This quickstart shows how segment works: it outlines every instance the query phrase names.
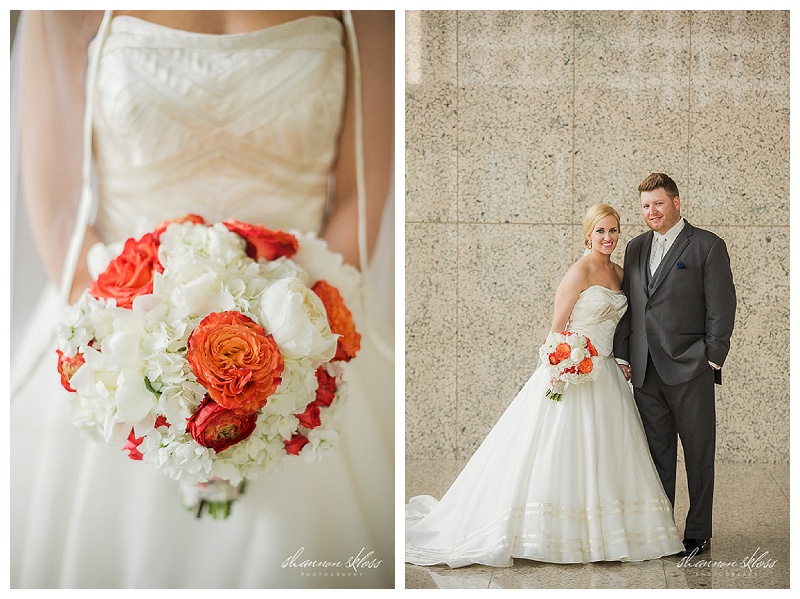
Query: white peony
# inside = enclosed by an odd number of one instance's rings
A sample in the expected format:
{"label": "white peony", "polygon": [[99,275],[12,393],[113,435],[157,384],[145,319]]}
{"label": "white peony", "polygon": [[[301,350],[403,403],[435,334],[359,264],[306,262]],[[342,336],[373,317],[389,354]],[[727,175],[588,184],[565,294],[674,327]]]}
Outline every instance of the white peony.
{"label": "white peony", "polygon": [[571,352],[570,359],[574,362],[578,363],[584,359],[585,357],[589,357],[589,352],[583,347],[574,347]]}
{"label": "white peony", "polygon": [[298,278],[278,279],[264,291],[261,297],[260,318],[267,332],[271,334],[284,356],[291,359],[307,358],[316,363],[326,362],[333,358],[336,352],[337,336],[331,332],[324,306],[318,296],[314,293]]}

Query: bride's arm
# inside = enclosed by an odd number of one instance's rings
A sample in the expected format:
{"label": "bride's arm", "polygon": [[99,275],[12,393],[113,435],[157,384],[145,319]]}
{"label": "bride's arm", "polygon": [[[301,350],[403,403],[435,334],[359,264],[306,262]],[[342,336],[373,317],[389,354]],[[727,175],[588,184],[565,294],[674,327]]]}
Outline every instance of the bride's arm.
{"label": "bride's arm", "polygon": [[[20,145],[22,185],[36,245],[49,277],[57,283],[61,280],[64,261],[74,226],[81,189],[82,137],[88,43],[97,31],[102,15],[101,11],[31,11],[25,15],[21,85],[20,120]],[[89,285],[90,279],[86,268],[85,249],[98,238],[91,229],[87,235],[73,289],[80,290]]]}
{"label": "bride's arm", "polygon": [[554,312],[551,331],[556,333],[565,331],[572,310],[581,292],[585,286],[585,272],[577,265],[573,265],[568,270],[560,282],[555,295],[554,306]]}
{"label": "bride's arm", "polygon": [[[353,17],[360,59],[361,72],[367,227],[367,247],[370,254],[375,244],[390,181],[394,143],[394,11],[353,11]],[[342,254],[346,262],[358,266],[358,211],[354,145],[355,134],[352,68],[348,57],[348,88],[343,127],[339,144],[338,159],[335,169],[335,191],[332,210],[322,234],[332,249]]]}

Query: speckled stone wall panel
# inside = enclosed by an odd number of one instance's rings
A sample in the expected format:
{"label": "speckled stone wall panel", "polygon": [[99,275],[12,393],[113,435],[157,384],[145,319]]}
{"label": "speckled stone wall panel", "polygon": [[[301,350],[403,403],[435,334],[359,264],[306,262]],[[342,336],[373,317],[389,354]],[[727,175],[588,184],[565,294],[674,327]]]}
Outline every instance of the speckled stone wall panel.
{"label": "speckled stone wall panel", "polygon": [[457,428],[459,457],[471,455],[510,402],[534,371],[538,361],[538,350],[551,326],[555,288],[571,261],[568,253],[570,232],[567,227],[546,225],[463,224],[459,226],[458,331],[458,352],[459,364]]}
{"label": "speckled stone wall panel", "polygon": [[455,222],[457,218],[457,162],[456,11],[430,11],[424,13],[410,12],[406,14],[406,90],[405,94],[406,138],[406,219],[411,222]]}
{"label": "speckled stone wall panel", "polygon": [[574,219],[579,222],[588,207],[602,201],[618,207],[623,223],[641,223],[639,212],[632,213],[619,207],[619,199],[626,197],[637,198],[637,185],[654,170],[670,173],[676,180],[685,180],[687,171],[689,88],[690,22],[688,13],[671,11],[648,12],[602,11],[574,12],[575,29],[574,84],[575,91],[574,138]]}
{"label": "speckled stone wall panel", "polygon": [[692,165],[688,189],[695,221],[733,226],[745,222],[763,225],[785,225],[789,192],[789,14],[782,11],[720,11],[692,13],[692,59],[690,160]]}
{"label": "speckled stone wall panel", "polygon": [[725,239],[731,258],[731,266],[737,291],[737,312],[730,353],[723,369],[723,385],[717,387],[717,455],[719,460],[755,462],[789,461],[789,361],[781,356],[769,357],[774,348],[789,348],[789,227],[756,226],[707,227]]}
{"label": "speckled stone wall panel", "polygon": [[643,224],[636,186],[651,171],[669,172],[680,186],[683,215],[694,225],[716,232],[728,243],[739,302],[732,346],[717,393],[717,460],[731,462],[787,462],[789,454],[789,358],[764,359],[764,347],[789,348],[789,17],[786,11],[548,11],[422,12],[407,15],[407,273],[407,445],[409,458],[469,457],[530,375],[542,335],[548,330],[555,288],[565,269],[582,254],[582,217],[587,206],[600,201],[616,206],[622,217],[621,239],[612,259],[622,264],[625,244],[648,228]]}
{"label": "speckled stone wall panel", "polygon": [[570,217],[571,171],[571,121],[572,107],[570,54],[573,45],[571,19],[567,13],[492,11],[488,12],[460,12],[458,21],[459,155],[459,213],[461,222],[503,222],[512,223],[567,222]]}
{"label": "speckled stone wall panel", "polygon": [[405,372],[406,378],[406,455],[455,457],[456,437],[455,433],[457,404],[456,397],[458,378],[456,326],[457,286],[458,277],[456,224],[423,223],[406,225],[406,272],[411,273],[405,299],[406,317]]}

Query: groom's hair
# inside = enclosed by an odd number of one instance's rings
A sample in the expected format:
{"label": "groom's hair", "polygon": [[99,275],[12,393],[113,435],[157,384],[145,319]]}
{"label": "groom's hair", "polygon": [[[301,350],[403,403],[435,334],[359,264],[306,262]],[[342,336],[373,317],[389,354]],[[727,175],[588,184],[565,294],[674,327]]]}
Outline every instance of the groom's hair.
{"label": "groom's hair", "polygon": [[639,193],[646,191],[652,191],[659,188],[663,188],[670,199],[674,199],[675,197],[680,195],[676,184],[674,180],[666,174],[662,173],[652,173],[642,181],[638,187]]}

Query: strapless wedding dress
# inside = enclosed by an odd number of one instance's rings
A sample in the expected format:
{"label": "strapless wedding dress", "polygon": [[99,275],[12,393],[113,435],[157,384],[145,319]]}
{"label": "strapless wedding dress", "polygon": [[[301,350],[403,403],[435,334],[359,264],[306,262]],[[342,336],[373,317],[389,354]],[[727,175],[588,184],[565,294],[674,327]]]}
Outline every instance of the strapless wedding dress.
{"label": "strapless wedding dress", "polygon": [[666,497],[652,461],[633,395],[611,354],[614,328],[628,306],[624,294],[597,285],[584,289],[574,307],[567,329],[589,336],[600,354],[600,374],[594,382],[567,386],[560,403],[545,397],[550,378],[546,368],[540,364],[440,502],[430,496],[413,497],[406,506],[405,561],[420,565],[447,564],[455,568],[475,563],[493,566],[512,566],[512,557],[558,563],[643,560],[674,554],[683,550],[670,503]]}
{"label": "strapless wedding dress", "polygon": [[[349,400],[342,414],[339,446],[319,463],[291,462],[284,471],[252,481],[227,520],[197,519],[182,507],[179,485],[148,465],[128,459],[125,453],[87,439],[67,419],[51,336],[59,310],[52,303],[41,310],[32,337],[47,337],[49,345],[13,397],[11,420],[11,587],[251,588],[256,587],[393,587],[394,579],[393,364],[379,356],[365,334],[360,355],[349,366]],[[346,87],[345,29],[337,19],[314,16],[244,35],[205,35],[176,30],[129,17],[115,17],[102,47],[94,92],[94,132],[98,201],[95,227],[108,243],[140,234],[166,219],[197,212],[211,222],[232,218],[281,229],[320,230],[327,210],[328,176],[335,159]],[[309,567],[308,561],[342,563],[335,567]]]}

